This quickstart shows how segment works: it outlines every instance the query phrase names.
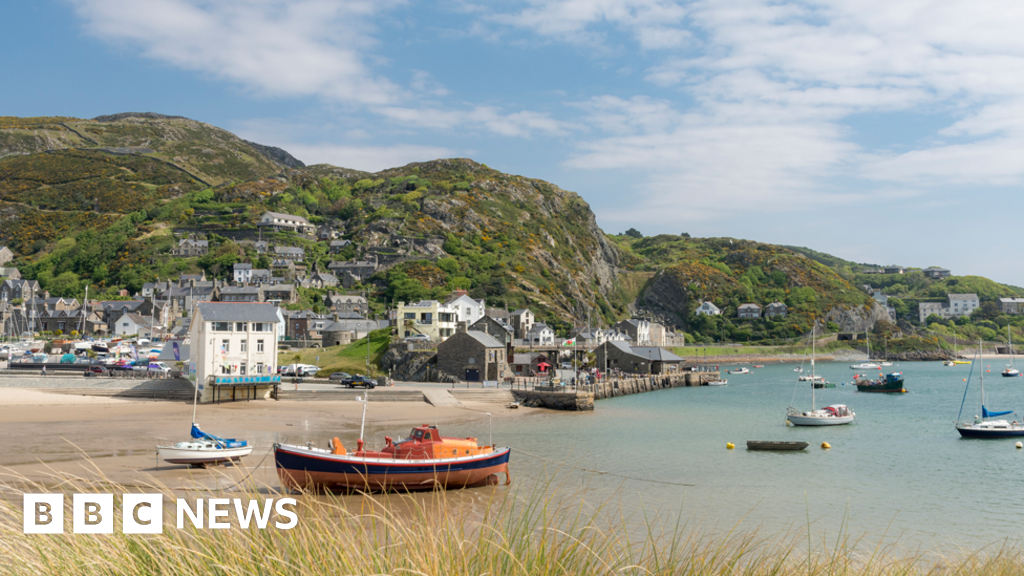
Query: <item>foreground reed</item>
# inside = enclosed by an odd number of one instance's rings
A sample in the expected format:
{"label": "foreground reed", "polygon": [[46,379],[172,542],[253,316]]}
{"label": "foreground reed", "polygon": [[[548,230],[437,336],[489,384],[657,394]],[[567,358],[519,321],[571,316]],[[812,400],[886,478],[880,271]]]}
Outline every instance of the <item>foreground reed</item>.
{"label": "foreground reed", "polygon": [[[581,498],[554,497],[546,484],[518,491],[480,490],[478,501],[453,503],[443,492],[416,498],[405,496],[296,496],[299,521],[294,530],[258,529],[197,530],[187,521],[185,529],[176,528],[173,507],[166,516],[162,535],[122,535],[118,519],[113,535],[74,535],[69,528],[63,535],[27,535],[22,533],[21,493],[64,492],[69,518],[71,493],[110,493],[161,492],[169,504],[184,495],[157,484],[126,487],[102,480],[56,477],[45,485],[16,479],[5,483],[0,501],[0,573],[18,575],[268,575],[364,574],[469,575],[643,574],[648,575],[897,575],[940,574],[1005,575],[1024,573],[1024,558],[1017,549],[1004,548],[947,557],[895,556],[879,550],[857,553],[862,544],[841,538],[831,543],[814,544],[803,534],[786,534],[765,538],[755,531],[712,536],[689,527],[640,516],[628,517],[586,507]],[[275,496],[264,487],[250,485],[219,496],[257,500]],[[187,498],[215,496],[209,493],[192,493]]]}

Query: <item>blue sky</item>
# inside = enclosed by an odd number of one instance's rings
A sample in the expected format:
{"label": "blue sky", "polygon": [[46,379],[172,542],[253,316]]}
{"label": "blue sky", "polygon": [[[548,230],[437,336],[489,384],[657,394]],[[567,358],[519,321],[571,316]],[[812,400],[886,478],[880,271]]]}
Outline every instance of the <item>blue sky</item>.
{"label": "blue sky", "polygon": [[130,110],[182,115],[228,129],[248,139],[288,150],[307,164],[322,162],[370,171],[441,157],[469,157],[503,171],[548,180],[585,197],[605,230],[735,237],[809,247],[855,261],[912,266],[938,265],[1024,287],[1024,270],[1010,258],[1024,224],[1019,212],[1024,161],[1024,4],[1009,2],[838,0],[825,1],[731,0],[684,2],[665,0],[346,1],[210,0],[43,0],[5,4],[0,13],[10,25],[0,39],[4,54],[0,115],[61,115],[88,117]]}

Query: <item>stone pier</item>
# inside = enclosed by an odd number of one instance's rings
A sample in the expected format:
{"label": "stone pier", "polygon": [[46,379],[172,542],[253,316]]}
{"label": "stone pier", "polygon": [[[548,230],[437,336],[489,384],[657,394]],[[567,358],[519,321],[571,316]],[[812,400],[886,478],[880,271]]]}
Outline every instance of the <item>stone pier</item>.
{"label": "stone pier", "polygon": [[539,386],[531,390],[512,390],[514,397],[526,405],[557,410],[580,411],[593,410],[595,400],[648,392],[661,389],[680,387],[693,387],[705,385],[708,381],[719,381],[719,372],[688,372],[670,375],[630,375],[606,380],[587,386],[579,386],[576,390],[563,386]]}

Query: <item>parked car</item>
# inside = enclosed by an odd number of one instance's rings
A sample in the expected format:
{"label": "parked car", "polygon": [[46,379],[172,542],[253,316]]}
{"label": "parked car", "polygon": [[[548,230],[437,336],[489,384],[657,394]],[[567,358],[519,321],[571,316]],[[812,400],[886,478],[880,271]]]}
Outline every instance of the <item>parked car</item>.
{"label": "parked car", "polygon": [[295,371],[295,375],[300,376],[315,376],[320,369],[318,366],[312,365],[298,365]]}
{"label": "parked car", "polygon": [[297,368],[302,365],[297,364],[291,364],[279,368],[280,375],[285,376],[292,376],[297,375]]}
{"label": "parked car", "polygon": [[568,370],[574,369],[574,365],[570,362],[562,362],[560,366],[560,369],[570,369]]}
{"label": "parked car", "polygon": [[105,375],[110,371],[106,367],[99,365],[91,365],[86,368],[86,372],[98,375]]}
{"label": "parked car", "polygon": [[432,339],[428,335],[422,334],[413,334],[408,336],[404,340],[407,342],[428,342]]}
{"label": "parked car", "polygon": [[330,374],[329,379],[331,380],[344,381],[353,377],[349,374],[344,372],[337,372]]}
{"label": "parked car", "polygon": [[357,386],[372,389],[376,387],[376,382],[362,375],[357,374],[343,381],[342,385],[348,388],[352,388]]}
{"label": "parked car", "polygon": [[169,374],[172,369],[163,362],[149,362],[147,370],[152,373]]}

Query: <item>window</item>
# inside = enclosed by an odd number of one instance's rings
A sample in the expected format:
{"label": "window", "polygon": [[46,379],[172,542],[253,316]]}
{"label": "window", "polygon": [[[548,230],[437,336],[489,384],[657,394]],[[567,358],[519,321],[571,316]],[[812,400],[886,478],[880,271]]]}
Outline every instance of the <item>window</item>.
{"label": "window", "polygon": [[244,362],[240,364],[240,375],[246,375],[246,365]]}
{"label": "window", "polygon": [[231,331],[231,326],[229,322],[213,322],[212,327],[213,331]]}
{"label": "window", "polygon": [[221,352],[224,353],[229,353],[230,351],[230,341],[226,339],[223,339],[221,345]]}
{"label": "window", "polygon": [[255,366],[255,373],[258,374],[263,374],[264,372],[264,364],[262,363],[257,363]]}
{"label": "window", "polygon": [[230,365],[221,365],[221,373],[224,374],[231,374],[231,369]]}
{"label": "window", "polygon": [[261,339],[257,341],[257,349],[256,351],[261,353],[264,352],[264,340]]}
{"label": "window", "polygon": [[416,316],[417,315],[413,312],[408,312],[404,313],[404,319],[411,320],[415,320]]}
{"label": "window", "polygon": [[248,340],[242,340],[240,344],[240,352],[247,352],[247,346]]}
{"label": "window", "polygon": [[242,332],[246,332],[247,330],[247,323],[243,322],[237,322],[236,325],[236,331]]}

